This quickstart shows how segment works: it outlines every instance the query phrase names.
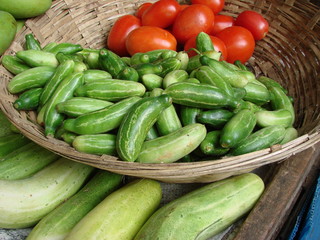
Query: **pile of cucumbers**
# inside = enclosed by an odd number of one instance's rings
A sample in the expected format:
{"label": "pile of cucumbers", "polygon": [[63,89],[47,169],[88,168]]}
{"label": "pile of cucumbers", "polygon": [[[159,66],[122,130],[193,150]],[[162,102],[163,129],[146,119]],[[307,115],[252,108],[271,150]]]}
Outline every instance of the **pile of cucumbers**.
{"label": "pile of cucumbers", "polygon": [[10,93],[19,95],[14,104],[15,108],[22,111],[32,110],[37,112],[37,122],[44,127],[44,135],[64,140],[80,152],[101,155],[105,154],[117,156],[124,161],[147,163],[165,163],[211,159],[218,159],[224,156],[239,155],[270,147],[275,144],[283,144],[297,137],[299,132],[293,127],[295,116],[292,98],[284,87],[272,79],[264,76],[257,77],[242,63],[237,61],[233,64],[220,60],[220,53],[215,51],[209,36],[203,32],[197,35],[197,55],[190,58],[187,52],[158,49],[145,53],[137,53],[130,57],[120,57],[108,49],[97,49],[83,48],[80,44],[52,42],[43,47],[31,33],[25,36],[25,48],[14,55],[3,56],[2,63],[5,68],[15,75],[8,84],[7,88]]}

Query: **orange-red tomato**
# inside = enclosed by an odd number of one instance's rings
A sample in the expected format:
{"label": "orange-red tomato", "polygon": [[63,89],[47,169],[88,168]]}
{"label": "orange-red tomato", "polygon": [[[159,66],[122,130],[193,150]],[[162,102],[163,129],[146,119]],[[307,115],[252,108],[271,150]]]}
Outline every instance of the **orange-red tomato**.
{"label": "orange-red tomato", "polygon": [[[227,58],[227,50],[225,45],[223,41],[220,39],[214,36],[212,36],[210,35],[211,40],[216,51],[221,52],[221,56],[220,60],[226,60]],[[194,36],[187,41],[184,46],[184,50],[188,52],[189,57],[191,57],[197,54],[196,52],[191,50],[189,52],[188,50],[192,48],[196,48],[196,36]]]}
{"label": "orange-red tomato", "polygon": [[201,32],[205,32],[207,33],[211,31],[214,20],[214,15],[211,9],[205,5],[201,4],[193,4],[183,9],[178,15],[175,20],[173,24],[172,31],[173,34],[176,38],[179,43],[184,44],[187,40]]}
{"label": "orange-red tomato", "polygon": [[224,8],[225,2],[224,0],[192,0],[191,3],[194,4],[202,4],[206,5],[210,8],[211,8],[214,13],[216,14],[218,13]]}
{"label": "orange-red tomato", "polygon": [[126,43],[126,48],[130,55],[132,55],[138,52],[145,52],[158,49],[167,49],[176,50],[177,46],[177,42],[174,36],[168,31],[158,27],[152,26],[142,26],[137,28],[130,32],[131,33],[127,36]]}
{"label": "orange-red tomato", "polygon": [[136,11],[135,15],[139,18],[141,18],[143,14],[152,4],[151,2],[146,2],[142,4],[141,4]]}
{"label": "orange-red tomato", "polygon": [[212,30],[210,33],[210,34],[215,35],[222,30],[228,27],[230,27],[234,25],[234,18],[231,16],[220,14],[216,15],[215,14],[215,18]]}
{"label": "orange-red tomato", "polygon": [[117,20],[111,28],[108,36],[107,43],[107,48],[114,52],[120,56],[127,56],[128,54],[126,47],[126,38],[131,31],[141,26],[141,22],[140,19],[133,15],[124,15]]}
{"label": "orange-red tomato", "polygon": [[179,3],[175,0],[159,0],[153,4],[148,8],[145,11],[142,15],[141,19],[142,23],[142,25],[147,26],[155,26],[163,28],[166,28],[173,24],[174,21],[177,15],[180,11],[180,7]]}
{"label": "orange-red tomato", "polygon": [[234,26],[226,28],[217,34],[216,37],[220,38],[225,44],[227,49],[227,61],[233,64],[236,60],[240,60],[243,64],[244,63],[249,60],[249,59],[252,55],[254,51],[255,45],[255,41],[250,31],[243,27],[239,26]]}

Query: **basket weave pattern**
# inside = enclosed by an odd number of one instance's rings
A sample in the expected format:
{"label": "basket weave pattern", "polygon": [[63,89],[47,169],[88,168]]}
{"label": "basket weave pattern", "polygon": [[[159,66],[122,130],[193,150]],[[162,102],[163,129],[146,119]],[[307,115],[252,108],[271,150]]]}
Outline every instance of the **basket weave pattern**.
{"label": "basket weave pattern", "polygon": [[[216,160],[188,163],[148,164],[134,163],[121,161],[116,157],[104,155],[100,156],[82,153],[78,152],[63,141],[45,137],[43,133],[43,128],[37,125],[35,112],[16,111],[12,104],[17,97],[7,92],[6,85],[13,76],[0,65],[0,107],[10,120],[22,133],[35,142],[59,155],[103,169],[131,176],[144,177],[155,179],[166,182],[182,183],[187,182],[209,182],[237,174],[250,171],[264,165],[284,160],[294,154],[311,147],[320,140],[320,113],[319,109],[320,99],[320,39],[320,8],[304,0],[289,0],[285,1],[265,0],[235,0],[227,1],[223,13],[236,17],[243,10],[250,9],[262,13],[270,23],[270,30],[266,38],[257,42],[255,52],[249,62],[256,75],[264,75],[275,79],[288,89],[289,93],[295,100],[296,121],[295,126],[300,133],[300,137],[282,146],[277,146],[243,155]],[[25,27],[17,36],[11,47],[5,54],[14,54],[18,51],[23,49],[25,34],[32,32],[43,46],[50,42],[67,42],[78,43],[85,47],[97,48],[106,47],[106,40],[109,29],[117,18],[126,14],[132,14],[143,1],[88,0],[84,1],[70,0],[56,0],[44,15],[28,20]]]}

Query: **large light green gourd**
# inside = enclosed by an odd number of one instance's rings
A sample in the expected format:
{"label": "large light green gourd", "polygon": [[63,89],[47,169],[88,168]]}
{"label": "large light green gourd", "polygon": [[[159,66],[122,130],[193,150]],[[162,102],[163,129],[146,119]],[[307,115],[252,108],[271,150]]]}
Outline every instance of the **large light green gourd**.
{"label": "large light green gourd", "polygon": [[38,16],[44,13],[51,7],[52,1],[53,0],[13,0],[15,1],[9,0],[0,0],[0,10],[6,11],[12,14],[16,19],[27,18]]}
{"label": "large light green gourd", "polygon": [[[15,18],[9,13],[4,11],[0,11],[0,56],[4,53],[4,52],[11,44],[14,39],[16,32],[17,24]],[[0,2],[0,7],[1,5],[1,0]]]}

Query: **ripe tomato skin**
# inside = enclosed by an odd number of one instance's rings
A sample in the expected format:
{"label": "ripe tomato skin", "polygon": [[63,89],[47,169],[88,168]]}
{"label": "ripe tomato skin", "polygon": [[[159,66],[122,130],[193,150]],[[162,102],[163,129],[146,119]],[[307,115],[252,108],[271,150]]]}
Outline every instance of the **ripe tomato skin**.
{"label": "ripe tomato skin", "polygon": [[167,49],[176,50],[177,46],[177,42],[174,36],[168,31],[158,27],[152,26],[142,26],[136,29],[135,29],[127,36],[126,43],[127,50],[131,56],[138,52],[145,52],[158,49]]}
{"label": "ripe tomato skin", "polygon": [[135,17],[141,18],[143,14],[152,4],[151,2],[146,2],[142,4],[141,4],[136,11],[135,15],[137,16]]}
{"label": "ripe tomato skin", "polygon": [[234,63],[234,61],[239,60],[243,63],[244,63],[249,60],[249,59],[252,55],[254,51],[255,45],[255,41],[250,31],[243,27],[239,26],[234,26],[226,28],[217,34],[216,37],[220,38],[225,44],[227,49],[227,62]]}
{"label": "ripe tomato skin", "polygon": [[241,12],[237,17],[235,21],[235,25],[244,27],[248,29],[252,34],[255,40],[260,40],[265,37],[265,36],[268,32],[269,28],[269,24],[267,20],[259,13],[254,11],[248,10]]}
{"label": "ripe tomato skin", "polygon": [[194,4],[202,4],[206,5],[210,8],[211,8],[214,13],[214,14],[218,14],[224,7],[225,3],[225,0],[191,0],[191,3]]}
{"label": "ripe tomato skin", "polygon": [[158,1],[154,3],[143,13],[141,18],[142,24],[142,25],[147,26],[156,26],[162,28],[166,28],[173,24],[174,21],[177,15],[180,11],[180,7],[179,3],[175,0],[158,0]]}
{"label": "ripe tomato skin", "polygon": [[194,36],[203,31],[207,33],[211,31],[212,27],[212,24],[214,20],[214,15],[211,9],[205,5],[201,4],[193,4],[183,9],[178,15],[175,20],[173,24],[172,31],[173,34],[176,38],[179,43],[183,44],[190,38]]}
{"label": "ripe tomato skin", "polygon": [[107,39],[107,47],[114,52],[120,56],[127,56],[128,54],[125,42],[126,42],[126,38],[131,31],[141,26],[141,22],[140,19],[135,16],[131,15],[124,15],[117,20],[111,28]]}
{"label": "ripe tomato skin", "polygon": [[218,14],[214,16],[216,17],[215,18],[212,30],[210,33],[210,34],[215,35],[222,30],[228,27],[234,26],[234,18],[231,16],[219,14]]}
{"label": "ripe tomato skin", "polygon": [[[226,60],[227,58],[227,49],[223,41],[220,39],[214,36],[210,35],[210,37],[216,51],[221,52],[221,55],[220,60]],[[184,51],[188,51],[191,48],[196,48],[196,36],[194,36],[187,41],[184,46]],[[191,57],[197,54],[195,51],[189,51],[188,53],[189,57]]]}

